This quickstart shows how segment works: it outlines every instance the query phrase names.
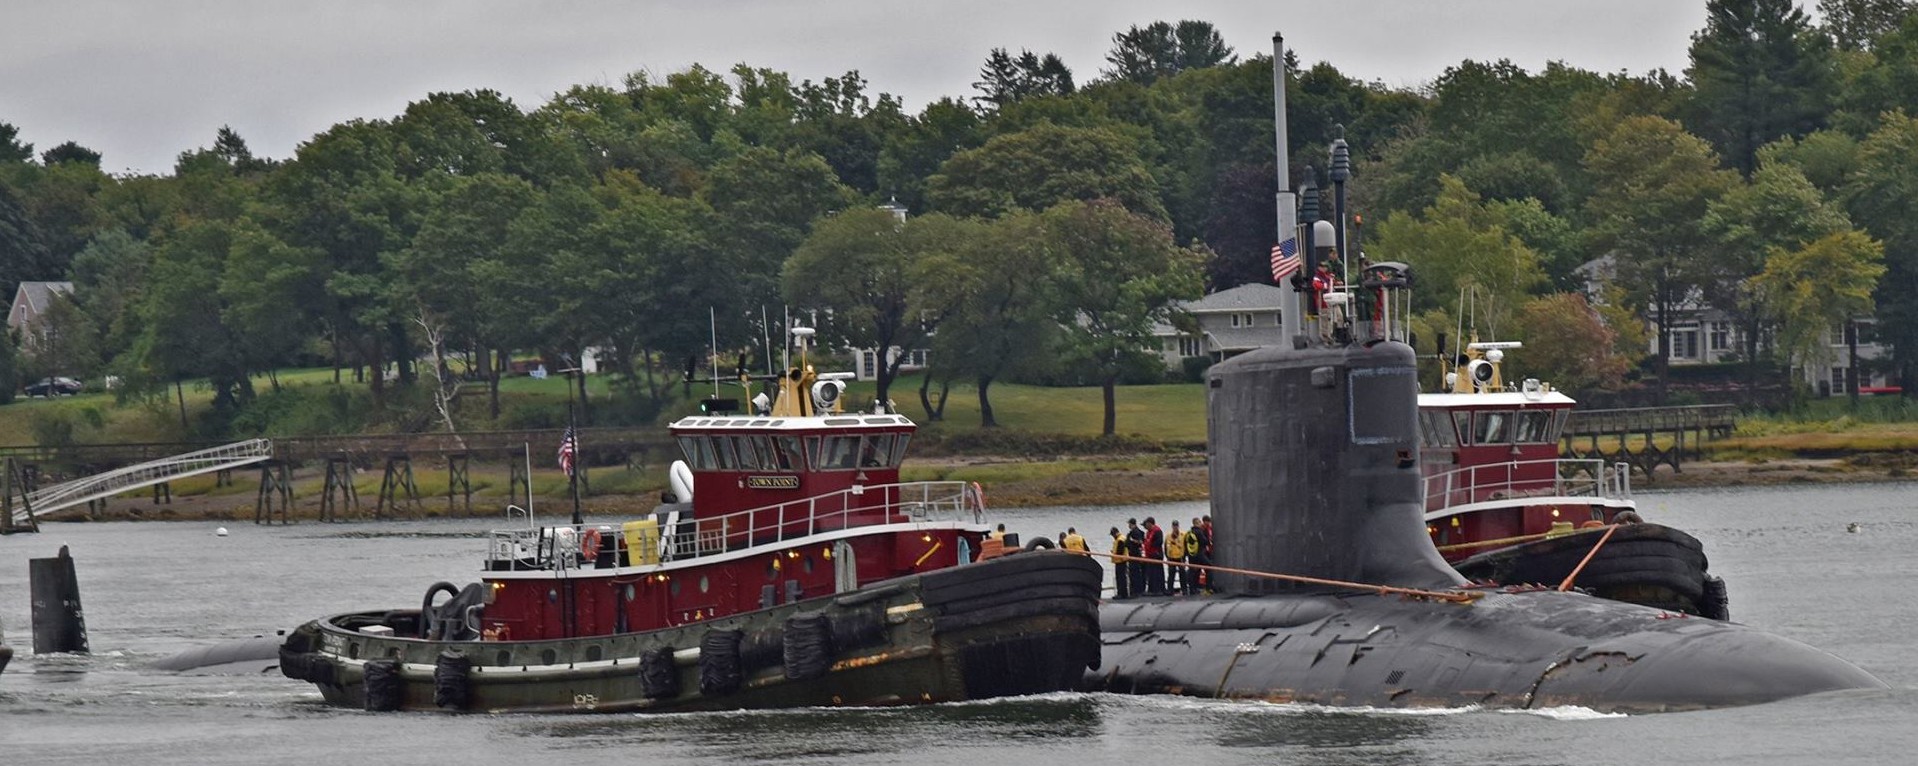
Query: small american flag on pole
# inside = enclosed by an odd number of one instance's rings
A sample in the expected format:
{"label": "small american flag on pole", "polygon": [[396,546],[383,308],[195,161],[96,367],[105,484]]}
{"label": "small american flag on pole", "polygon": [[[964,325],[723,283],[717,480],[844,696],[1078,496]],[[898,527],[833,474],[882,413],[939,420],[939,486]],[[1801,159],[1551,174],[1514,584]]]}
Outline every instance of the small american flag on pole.
{"label": "small american flag on pole", "polygon": [[1296,238],[1287,238],[1272,249],[1270,264],[1274,282],[1279,283],[1302,267],[1302,262],[1297,252],[1298,246]]}
{"label": "small american flag on pole", "polygon": [[559,466],[568,477],[572,477],[575,472],[575,463],[577,448],[577,438],[574,428],[569,425],[563,435],[557,453]]}

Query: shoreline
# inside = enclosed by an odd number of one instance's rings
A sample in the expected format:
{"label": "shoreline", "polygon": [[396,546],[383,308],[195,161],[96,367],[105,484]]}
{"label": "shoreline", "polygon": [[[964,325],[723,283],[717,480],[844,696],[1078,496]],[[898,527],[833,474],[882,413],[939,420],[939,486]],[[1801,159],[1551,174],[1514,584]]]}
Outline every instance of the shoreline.
{"label": "shoreline", "polygon": [[[1101,467],[1099,462],[1074,457],[1035,461],[1010,458],[973,458],[919,461],[922,465],[953,470],[1011,464],[1053,463],[1066,470],[1034,479],[982,480],[989,507],[1015,508],[1072,505],[1119,506],[1203,500],[1209,495],[1207,467],[1189,456],[1160,456],[1157,466]],[[1654,477],[1633,476],[1634,493],[1679,489],[1806,484],[1873,483],[1918,480],[1918,470],[1909,469],[1902,460],[1873,460],[1867,457],[1743,461],[1693,461],[1677,472],[1661,466]],[[88,518],[84,509],[69,509],[45,524],[121,521],[181,521],[247,523],[255,517],[250,492],[217,495],[179,495],[169,504],[152,504],[146,497],[116,497],[102,513]],[[582,516],[594,519],[626,518],[649,513],[658,501],[654,494],[608,494],[586,497]],[[496,498],[475,496],[471,510],[447,507],[442,498],[424,498],[418,514],[388,514],[383,520],[494,517],[509,522]],[[288,516],[293,523],[320,523],[316,500],[303,497]],[[562,498],[552,498],[535,509],[562,507],[563,513],[541,513],[542,518],[570,517],[570,505]],[[373,522],[372,508],[364,507],[338,523]]]}

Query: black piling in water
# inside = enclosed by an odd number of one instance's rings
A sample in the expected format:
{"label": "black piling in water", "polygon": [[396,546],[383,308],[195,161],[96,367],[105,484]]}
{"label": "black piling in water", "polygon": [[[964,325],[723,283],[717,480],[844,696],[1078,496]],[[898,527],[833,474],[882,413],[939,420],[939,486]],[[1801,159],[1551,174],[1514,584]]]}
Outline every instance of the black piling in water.
{"label": "black piling in water", "polygon": [[65,653],[88,653],[89,650],[74,563],[66,546],[62,546],[57,557],[29,560],[34,650],[36,654]]}
{"label": "black piling in water", "polygon": [[5,645],[4,626],[0,624],[0,672],[3,672],[13,656],[13,650],[9,647]]}

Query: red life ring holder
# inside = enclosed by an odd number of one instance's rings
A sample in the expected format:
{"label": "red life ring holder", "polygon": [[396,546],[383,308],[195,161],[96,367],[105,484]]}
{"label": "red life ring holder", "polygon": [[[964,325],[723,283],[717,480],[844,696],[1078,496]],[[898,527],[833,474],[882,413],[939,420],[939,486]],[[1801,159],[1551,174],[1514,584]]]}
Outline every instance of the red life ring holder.
{"label": "red life ring holder", "polygon": [[581,539],[581,554],[583,560],[592,561],[597,559],[601,546],[601,532],[597,527],[584,529]]}

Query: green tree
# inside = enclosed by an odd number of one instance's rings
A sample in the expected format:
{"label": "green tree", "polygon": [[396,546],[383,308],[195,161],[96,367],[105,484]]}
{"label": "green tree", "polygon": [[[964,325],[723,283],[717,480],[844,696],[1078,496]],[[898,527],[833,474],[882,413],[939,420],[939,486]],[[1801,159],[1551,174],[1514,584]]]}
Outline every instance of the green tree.
{"label": "green tree", "polygon": [[1071,71],[1058,56],[1048,53],[1042,57],[1026,49],[1017,57],[1010,55],[1005,48],[993,48],[981,70],[981,80],[972,84],[982,95],[972,99],[988,109],[1001,108],[1028,98],[1044,96],[1069,96],[1076,90]]}
{"label": "green tree", "polygon": [[1830,202],[1794,165],[1765,162],[1747,183],[1735,186],[1710,204],[1702,227],[1712,241],[1708,257],[1698,259],[1690,269],[1708,304],[1725,311],[1741,324],[1746,344],[1744,359],[1757,361],[1765,321],[1775,314],[1765,305],[1766,293],[1754,290],[1752,280],[1764,270],[1772,252],[1795,250],[1816,239],[1850,229],[1851,224],[1842,209]]}
{"label": "green tree", "polygon": [[220,326],[231,328],[234,347],[221,356],[233,355],[233,364],[249,373],[266,372],[275,391],[281,388],[276,369],[290,363],[298,351],[316,334],[317,314],[309,297],[324,292],[323,254],[316,249],[291,246],[249,219],[235,222],[219,275],[217,287]]}
{"label": "green tree", "polygon": [[704,197],[718,218],[727,222],[719,244],[741,257],[737,278],[743,294],[741,305],[772,305],[778,300],[781,267],[807,238],[815,221],[832,211],[847,209],[856,196],[844,186],[824,159],[813,153],[796,150],[782,152],[755,146],[714,166]]}
{"label": "green tree", "polygon": [[[931,365],[944,375],[963,374],[973,378],[979,402],[982,428],[999,426],[989,397],[992,384],[1006,377],[1043,371],[1056,357],[1060,327],[1054,320],[1063,260],[1055,256],[1040,215],[1021,210],[989,223],[966,222],[960,249],[943,251],[926,260],[920,287],[923,303],[944,312],[934,342]],[[944,407],[934,408],[926,392],[933,375],[930,370],[921,386],[921,401],[930,419],[937,419]]]}
{"label": "green tree", "polygon": [[1918,391],[1913,384],[1918,382],[1918,218],[1911,215],[1910,200],[1918,199],[1918,120],[1899,112],[1884,114],[1881,125],[1859,147],[1858,167],[1844,193],[1853,221],[1883,244],[1885,273],[1878,286],[1876,296],[1878,333],[1892,348],[1892,359],[1906,392]]}
{"label": "green tree", "polygon": [[90,149],[69,140],[42,153],[42,163],[48,167],[71,163],[89,165],[98,168],[101,162],[102,156],[99,152]]}
{"label": "green tree", "polygon": [[1697,132],[1717,145],[1741,174],[1748,177],[1756,170],[1758,148],[1783,135],[1801,136],[1824,125],[1828,100],[1837,84],[1829,39],[1813,30],[1806,15],[1789,0],[1709,0],[1707,27],[1693,36],[1687,73],[1695,88],[1691,123],[1697,126]]}
{"label": "green tree", "polygon": [[1121,374],[1149,353],[1155,339],[1151,332],[1155,321],[1168,317],[1173,301],[1196,299],[1201,292],[1201,268],[1207,256],[1201,249],[1175,246],[1168,226],[1106,199],[1087,203],[1065,202],[1043,213],[1046,241],[1061,270],[1056,317],[1073,352],[1087,360],[1093,376],[1101,385],[1104,407],[1102,435],[1116,434],[1116,384]]}
{"label": "green tree", "polygon": [[1887,32],[1898,27],[1903,20],[1912,16],[1918,5],[1910,0],[1817,0],[1818,15],[1823,19],[1823,28],[1840,51],[1859,51],[1871,49],[1877,40]]}
{"label": "green tree", "polygon": [[1693,266],[1708,253],[1711,240],[1702,223],[1711,203],[1735,185],[1736,175],[1720,168],[1710,146],[1668,119],[1641,115],[1621,122],[1609,135],[1593,144],[1584,161],[1596,188],[1585,208],[1593,223],[1589,233],[1594,247],[1616,259],[1616,277],[1626,286],[1628,302],[1649,308],[1658,330],[1659,395],[1662,400],[1669,372],[1670,332],[1676,308],[1695,285]]}
{"label": "green tree", "polygon": [[1482,290],[1474,321],[1486,321],[1486,330],[1497,336],[1515,311],[1547,283],[1538,253],[1500,225],[1501,219],[1458,179],[1443,175],[1438,200],[1417,216],[1395,212],[1379,224],[1369,251],[1380,260],[1401,261],[1415,265],[1421,285],[1414,295],[1415,311],[1457,311],[1461,292],[1470,289]]}
{"label": "green tree", "polygon": [[19,353],[15,336],[11,329],[0,329],[0,405],[10,404],[16,397],[20,390],[22,381]]}
{"label": "green tree", "polygon": [[1105,59],[1112,66],[1103,73],[1110,78],[1146,85],[1188,70],[1236,63],[1236,56],[1210,22],[1187,20],[1174,25],[1161,21],[1143,27],[1135,26],[1113,36],[1113,46]]}
{"label": "green tree", "polygon": [[32,143],[18,141],[18,128],[12,124],[0,121],[0,164],[9,164],[30,162],[34,156]]}
{"label": "green tree", "polygon": [[1780,345],[1794,365],[1820,369],[1830,366],[1833,355],[1829,330],[1851,319],[1871,313],[1873,292],[1885,270],[1882,245],[1860,232],[1848,230],[1828,235],[1796,249],[1774,248],[1763,272],[1754,278],[1756,289],[1765,299],[1779,328]]}
{"label": "green tree", "polygon": [[1541,379],[1560,389],[1574,392],[1593,389],[1610,390],[1618,388],[1631,367],[1633,354],[1619,348],[1618,335],[1580,292],[1560,292],[1527,300],[1517,311],[1518,337],[1526,345],[1518,367],[1527,375]]}
{"label": "green tree", "polygon": [[796,307],[831,309],[836,338],[842,345],[877,349],[876,398],[880,402],[890,401],[890,389],[908,352],[922,348],[943,317],[939,307],[928,307],[922,300],[923,270],[928,259],[952,252],[964,244],[968,226],[946,216],[935,215],[899,220],[889,211],[871,209],[846,211],[822,220],[784,268],[785,297]]}
{"label": "green tree", "polygon": [[117,228],[99,234],[73,259],[70,277],[76,287],[75,294],[86,314],[95,321],[103,358],[113,359],[129,349],[140,330],[137,307],[151,258],[150,252],[145,243]]}
{"label": "green tree", "polygon": [[1046,122],[1020,132],[997,136],[978,148],[954,154],[928,182],[928,196],[936,210],[959,216],[999,216],[1017,208],[1042,211],[1063,201],[1111,198],[1134,211],[1163,221],[1168,216],[1158,197],[1158,184],[1139,157],[1137,144],[1113,130],[1063,127]]}
{"label": "green tree", "polygon": [[38,227],[23,205],[11,186],[4,180],[0,180],[0,293],[11,303],[20,281],[42,281],[56,278],[60,272],[58,265],[54,263],[43,241]]}
{"label": "green tree", "polygon": [[54,293],[38,321],[28,327],[21,340],[28,380],[34,380],[51,376],[64,376],[84,379],[93,375],[100,365],[98,336],[92,321],[70,294]]}

